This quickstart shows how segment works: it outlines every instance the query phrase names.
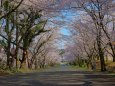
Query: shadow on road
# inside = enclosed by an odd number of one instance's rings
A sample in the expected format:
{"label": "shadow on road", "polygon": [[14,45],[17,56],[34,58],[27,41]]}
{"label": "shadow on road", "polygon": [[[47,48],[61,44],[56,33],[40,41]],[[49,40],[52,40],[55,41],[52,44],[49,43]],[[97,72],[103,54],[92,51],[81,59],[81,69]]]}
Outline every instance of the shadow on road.
{"label": "shadow on road", "polygon": [[0,86],[115,86],[115,75],[108,75],[100,73],[95,73],[87,71],[56,71],[58,72],[54,71],[56,72],[45,72],[33,73],[21,74],[10,76],[1,76],[0,79]]}

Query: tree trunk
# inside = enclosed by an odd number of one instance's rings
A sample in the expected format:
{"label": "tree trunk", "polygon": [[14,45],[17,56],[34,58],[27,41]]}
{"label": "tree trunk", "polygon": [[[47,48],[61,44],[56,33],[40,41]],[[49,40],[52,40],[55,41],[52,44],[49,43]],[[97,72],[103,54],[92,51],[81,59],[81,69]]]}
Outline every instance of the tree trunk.
{"label": "tree trunk", "polygon": [[[11,68],[10,67],[10,53],[11,41],[11,35],[9,31],[9,16],[6,16],[6,24],[5,31],[8,37],[6,50],[7,56],[7,67]],[[6,5],[6,12],[10,11],[9,10],[9,2],[7,1],[5,5]]]}
{"label": "tree trunk", "polygon": [[[113,62],[115,62],[115,53],[113,57]],[[114,46],[114,52],[115,50],[115,44]]]}
{"label": "tree trunk", "polygon": [[111,39],[108,33],[104,27],[103,22],[101,22],[100,25],[103,31],[108,39],[109,43],[109,45],[112,51],[113,61],[114,63],[115,61],[115,54],[114,45],[113,47]]}
{"label": "tree trunk", "polygon": [[110,45],[112,52],[113,62],[115,62],[115,48],[110,42],[109,46]]}
{"label": "tree trunk", "polygon": [[28,53],[27,49],[23,49],[23,56],[21,61],[21,65],[20,68],[25,68],[23,69],[27,68],[27,64],[26,61],[28,57]]}
{"label": "tree trunk", "polygon": [[104,58],[104,53],[102,49],[101,40],[101,30],[102,29],[98,28],[99,29],[98,32],[97,41],[98,51],[100,59],[101,69],[101,71],[106,71],[105,63]]}
{"label": "tree trunk", "polygon": [[38,60],[36,58],[35,63],[35,70],[39,69],[38,68]]}
{"label": "tree trunk", "polygon": [[[19,32],[18,25],[16,24],[16,45],[17,43],[15,53],[16,57],[15,55],[16,61],[16,68],[18,68],[18,55],[19,45],[18,40],[19,36]],[[17,24],[18,17],[17,18],[18,12],[18,10],[16,10],[16,21]]]}
{"label": "tree trunk", "polygon": [[35,61],[36,64],[37,57],[36,59],[36,55],[33,55],[30,61],[29,65],[29,69],[32,69],[32,65],[33,65]]}

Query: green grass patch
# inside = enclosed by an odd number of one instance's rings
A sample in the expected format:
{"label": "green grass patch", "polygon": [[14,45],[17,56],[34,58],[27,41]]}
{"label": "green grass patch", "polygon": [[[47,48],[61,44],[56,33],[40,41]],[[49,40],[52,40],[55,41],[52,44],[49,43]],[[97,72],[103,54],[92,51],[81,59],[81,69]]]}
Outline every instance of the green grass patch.
{"label": "green grass patch", "polygon": [[91,69],[89,69],[85,66],[83,66],[81,67],[72,65],[70,66],[72,69],[85,71],[89,71]]}

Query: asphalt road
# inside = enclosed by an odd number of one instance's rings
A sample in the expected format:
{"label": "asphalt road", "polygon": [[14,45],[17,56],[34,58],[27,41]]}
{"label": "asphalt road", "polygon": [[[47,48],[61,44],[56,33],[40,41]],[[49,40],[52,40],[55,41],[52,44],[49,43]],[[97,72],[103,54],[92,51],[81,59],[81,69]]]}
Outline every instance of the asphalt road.
{"label": "asphalt road", "polygon": [[76,70],[72,70],[67,67],[61,67],[59,68],[53,68],[48,70],[44,72],[29,73],[19,74],[12,75],[6,76],[0,76],[0,86],[115,86],[115,75],[109,75],[105,73],[95,73],[88,71]]}

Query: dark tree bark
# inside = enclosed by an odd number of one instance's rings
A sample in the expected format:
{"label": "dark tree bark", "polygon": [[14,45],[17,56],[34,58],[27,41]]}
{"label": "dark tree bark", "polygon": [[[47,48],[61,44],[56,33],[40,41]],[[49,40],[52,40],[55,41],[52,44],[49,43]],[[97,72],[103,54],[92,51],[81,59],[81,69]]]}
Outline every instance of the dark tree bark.
{"label": "dark tree bark", "polygon": [[26,61],[28,57],[28,51],[27,50],[29,49],[23,49],[23,56],[21,61],[21,65],[20,68],[26,68],[26,63],[27,65]]}
{"label": "dark tree bark", "polygon": [[102,49],[101,38],[101,33],[102,35],[101,29],[98,28],[98,32],[97,41],[98,51],[100,59],[101,69],[101,71],[106,71],[105,62],[104,57],[104,53]]}

